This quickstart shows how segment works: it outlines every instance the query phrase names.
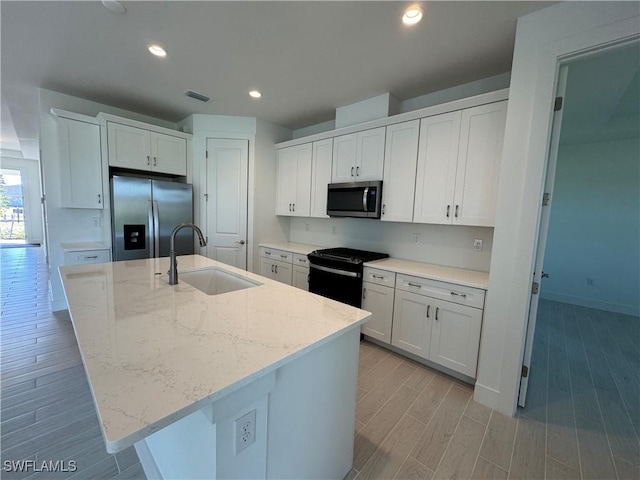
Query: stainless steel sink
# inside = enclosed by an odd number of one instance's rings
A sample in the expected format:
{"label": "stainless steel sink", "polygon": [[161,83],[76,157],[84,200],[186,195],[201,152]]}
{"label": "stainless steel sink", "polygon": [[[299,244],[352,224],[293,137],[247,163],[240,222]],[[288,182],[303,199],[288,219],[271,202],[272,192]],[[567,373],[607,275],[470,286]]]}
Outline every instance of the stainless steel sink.
{"label": "stainless steel sink", "polygon": [[208,295],[217,295],[253,287],[262,285],[262,283],[245,278],[226,271],[219,268],[213,267],[213,268],[182,272],[179,273],[179,282],[184,282]]}

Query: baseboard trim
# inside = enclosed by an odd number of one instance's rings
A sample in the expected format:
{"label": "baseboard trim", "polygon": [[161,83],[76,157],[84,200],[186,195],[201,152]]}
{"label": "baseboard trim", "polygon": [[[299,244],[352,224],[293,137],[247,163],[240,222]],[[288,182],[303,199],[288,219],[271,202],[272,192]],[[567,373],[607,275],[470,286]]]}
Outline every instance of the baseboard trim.
{"label": "baseboard trim", "polygon": [[579,306],[628,315],[635,316],[640,316],[640,307],[636,307],[629,305],[622,305],[595,299],[567,295],[551,292],[542,292],[539,298]]}
{"label": "baseboard trim", "polygon": [[483,405],[492,409],[498,409],[499,404],[500,392],[494,389],[476,382],[474,390],[474,395],[473,400]]}

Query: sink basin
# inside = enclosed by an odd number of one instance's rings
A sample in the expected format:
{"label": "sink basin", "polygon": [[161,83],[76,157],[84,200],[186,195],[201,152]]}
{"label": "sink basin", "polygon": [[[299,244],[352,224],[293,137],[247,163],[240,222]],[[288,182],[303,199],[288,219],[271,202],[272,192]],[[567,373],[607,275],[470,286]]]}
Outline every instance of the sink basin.
{"label": "sink basin", "polygon": [[218,268],[212,268],[193,271],[180,272],[178,276],[178,281],[186,283],[208,295],[216,295],[235,291],[262,285],[261,283],[236,275]]}

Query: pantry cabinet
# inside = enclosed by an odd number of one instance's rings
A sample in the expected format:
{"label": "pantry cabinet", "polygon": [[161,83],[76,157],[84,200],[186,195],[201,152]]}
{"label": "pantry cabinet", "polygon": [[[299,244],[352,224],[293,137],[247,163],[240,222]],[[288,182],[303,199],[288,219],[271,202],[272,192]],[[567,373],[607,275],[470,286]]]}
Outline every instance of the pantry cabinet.
{"label": "pantry cabinet", "polygon": [[101,148],[101,133],[99,124],[58,117],[57,121],[58,147],[60,166],[61,196],[61,207],[68,208],[102,209],[104,205],[103,184],[103,174]]}
{"label": "pantry cabinet", "polygon": [[109,160],[109,166],[118,167],[151,172],[185,176],[187,172],[187,144],[186,139],[113,122],[107,122],[107,129]]}
{"label": "pantry cabinet", "polygon": [[278,150],[277,165],[276,208],[276,215],[295,216],[309,216],[311,204],[312,143],[301,145],[285,148]]}
{"label": "pantry cabinet", "polygon": [[507,101],[503,101],[421,119],[413,222],[418,223],[432,223],[483,226],[494,226],[498,183],[506,117]]}
{"label": "pantry cabinet", "polygon": [[380,127],[340,136],[334,138],[332,173],[331,179],[332,183],[341,183],[365,181],[377,181],[383,178],[385,139],[385,127]]}
{"label": "pantry cabinet", "polygon": [[412,222],[413,218],[416,167],[417,161],[420,120],[413,121],[397,124],[386,127],[386,138],[385,145],[381,221]]}

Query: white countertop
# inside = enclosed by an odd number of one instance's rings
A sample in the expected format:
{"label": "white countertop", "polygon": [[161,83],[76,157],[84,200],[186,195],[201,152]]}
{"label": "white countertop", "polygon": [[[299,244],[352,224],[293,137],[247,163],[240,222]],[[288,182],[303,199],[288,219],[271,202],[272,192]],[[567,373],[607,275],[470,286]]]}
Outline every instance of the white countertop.
{"label": "white countertop", "polygon": [[65,251],[71,252],[76,251],[80,251],[102,249],[110,249],[109,245],[103,242],[65,242],[60,244],[61,248]]}
{"label": "white countertop", "polygon": [[478,288],[486,290],[489,282],[489,273],[478,271],[417,262],[394,258],[389,258],[365,263],[364,266],[403,274],[419,276],[441,281],[453,283],[460,285]]}
{"label": "white countertop", "polygon": [[210,297],[182,281],[176,286],[167,285],[168,258],[61,267],[60,271],[75,332],[99,416],[108,451],[116,452],[291,361],[365,322],[371,314],[362,310],[196,255],[178,258],[179,271],[217,267],[260,282],[264,285]]}
{"label": "white countertop", "polygon": [[288,251],[303,255],[307,255],[317,249],[327,248],[328,247],[323,247],[297,243],[289,242],[261,242],[258,246]]}

